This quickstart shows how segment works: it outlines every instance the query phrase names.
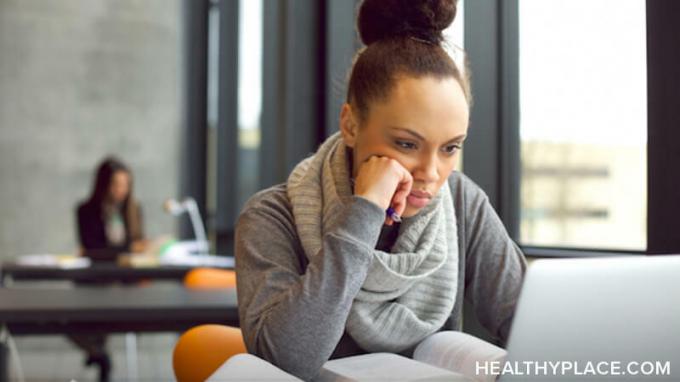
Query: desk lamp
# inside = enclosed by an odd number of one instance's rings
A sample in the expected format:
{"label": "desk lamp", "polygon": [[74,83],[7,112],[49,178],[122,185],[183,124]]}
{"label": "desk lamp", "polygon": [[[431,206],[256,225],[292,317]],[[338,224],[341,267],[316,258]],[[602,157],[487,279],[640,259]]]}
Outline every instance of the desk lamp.
{"label": "desk lamp", "polygon": [[193,229],[195,237],[196,238],[194,243],[186,242],[186,244],[196,244],[191,249],[195,250],[199,253],[207,253],[209,246],[206,236],[205,230],[196,201],[192,197],[187,197],[180,201],[173,199],[168,199],[164,204],[164,209],[174,216],[178,216],[185,212],[187,212],[189,216]]}

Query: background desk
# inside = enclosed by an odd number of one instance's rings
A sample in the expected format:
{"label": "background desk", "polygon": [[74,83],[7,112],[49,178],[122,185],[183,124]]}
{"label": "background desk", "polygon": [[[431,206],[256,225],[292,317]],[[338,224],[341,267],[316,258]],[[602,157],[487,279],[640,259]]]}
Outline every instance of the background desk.
{"label": "background desk", "polygon": [[[238,326],[238,312],[235,288],[205,291],[194,291],[175,284],[168,284],[160,286],[136,287],[111,286],[97,287],[81,287],[65,289],[21,288],[0,288],[0,324],[13,335],[138,332],[182,332],[194,326],[204,324],[218,324]],[[0,381],[8,381],[7,359],[0,359]],[[2,350],[0,357],[7,354]]]}
{"label": "background desk", "polygon": [[62,268],[45,266],[22,265],[11,262],[3,262],[0,268],[0,285],[4,285],[8,278],[19,281],[31,281],[64,280],[85,282],[92,281],[113,282],[111,281],[132,282],[146,279],[182,281],[187,272],[197,267],[194,266],[165,266],[143,267],[136,268],[120,266],[114,263],[94,263],[90,266],[85,268],[66,269]]}
{"label": "background desk", "polygon": [[0,288],[0,322],[13,334],[49,334],[95,332],[111,333],[118,332],[183,331],[197,325],[211,323],[238,326],[238,312],[235,288],[205,291],[195,291],[173,284],[160,286],[136,287],[109,286],[99,287],[81,287],[65,289],[23,288]]}

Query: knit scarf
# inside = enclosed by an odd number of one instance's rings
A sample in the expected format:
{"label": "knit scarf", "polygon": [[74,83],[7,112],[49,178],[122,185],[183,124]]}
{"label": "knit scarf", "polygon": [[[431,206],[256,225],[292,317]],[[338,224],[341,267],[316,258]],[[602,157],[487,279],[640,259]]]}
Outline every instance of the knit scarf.
{"label": "knit scarf", "polygon": [[[458,250],[455,215],[448,183],[446,181],[434,198],[413,217],[403,218],[396,241],[390,253],[375,249],[372,254],[373,260],[364,283],[354,299],[346,324],[346,330],[362,349],[371,352],[387,351],[396,353],[409,348],[441,328],[451,313],[456,298],[458,271]],[[307,258],[311,261],[322,248],[324,235],[338,224],[337,218],[353,196],[350,181],[350,159],[340,134],[336,133],[325,141],[315,154],[299,163],[288,178],[287,193],[292,205],[296,229]]]}

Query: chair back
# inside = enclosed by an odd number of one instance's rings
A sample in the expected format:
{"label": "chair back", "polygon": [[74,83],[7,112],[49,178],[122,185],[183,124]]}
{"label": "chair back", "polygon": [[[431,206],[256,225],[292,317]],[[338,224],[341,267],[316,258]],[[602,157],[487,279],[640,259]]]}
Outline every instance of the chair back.
{"label": "chair back", "polygon": [[187,288],[196,289],[214,289],[236,287],[236,274],[234,270],[207,268],[196,268],[187,273],[184,278],[184,284]]}
{"label": "chair back", "polygon": [[204,381],[232,356],[242,353],[248,353],[240,329],[222,325],[208,324],[198,326],[189,330],[182,335],[175,346],[173,353],[173,368],[175,376],[178,382],[195,382]]}

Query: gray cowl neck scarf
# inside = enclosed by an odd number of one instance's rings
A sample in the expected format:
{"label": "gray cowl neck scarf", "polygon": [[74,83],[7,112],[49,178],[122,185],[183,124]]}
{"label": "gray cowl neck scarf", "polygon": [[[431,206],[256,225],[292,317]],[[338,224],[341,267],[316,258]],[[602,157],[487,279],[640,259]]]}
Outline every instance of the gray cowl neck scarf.
{"label": "gray cowl neck scarf", "polygon": [[[404,218],[399,228],[399,235],[390,253],[374,249],[371,267],[361,289],[354,300],[346,324],[346,330],[363,349],[370,352],[400,352],[413,346],[442,327],[452,310],[456,299],[458,270],[458,249],[455,214],[448,183],[446,181],[431,202],[412,217]],[[352,196],[350,181],[350,161],[340,133],[336,133],[325,141],[316,153],[296,166],[287,181],[288,196],[292,205],[296,228],[307,258],[311,260],[322,249],[324,234],[338,224],[337,217]]]}

